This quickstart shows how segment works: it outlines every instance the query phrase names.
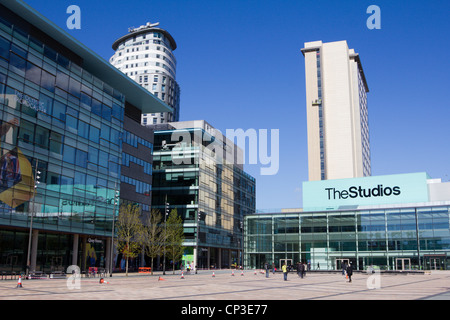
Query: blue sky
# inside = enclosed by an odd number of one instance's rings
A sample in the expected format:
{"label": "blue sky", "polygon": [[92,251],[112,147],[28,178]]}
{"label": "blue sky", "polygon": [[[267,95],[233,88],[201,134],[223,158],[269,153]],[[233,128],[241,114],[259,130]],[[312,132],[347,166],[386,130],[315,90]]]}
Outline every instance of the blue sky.
{"label": "blue sky", "polygon": [[[372,168],[373,175],[421,172],[426,171],[434,178],[450,181],[450,106],[448,97],[450,66],[449,60],[450,2],[446,0],[436,1],[420,1],[350,0],[342,1],[320,0],[273,1],[263,0],[242,1],[232,0],[132,0],[128,1],[44,0],[24,0],[29,4],[101,56],[108,60],[113,53],[112,43],[127,32],[129,27],[137,27],[148,22],[160,22],[160,27],[170,32],[179,46],[174,53],[177,58],[177,80],[181,88],[181,120],[205,120],[223,132],[227,129],[280,129],[280,167],[277,175],[260,176],[260,165],[246,165],[246,171],[257,179],[257,209],[301,207],[301,184],[308,179],[304,61],[300,50],[306,42],[320,40],[324,42],[344,40],[360,55],[370,90],[368,98]],[[81,8],[81,30],[68,30],[66,8],[73,3]],[[365,12],[371,4],[381,8],[381,30],[369,30],[365,24],[370,15]]]}

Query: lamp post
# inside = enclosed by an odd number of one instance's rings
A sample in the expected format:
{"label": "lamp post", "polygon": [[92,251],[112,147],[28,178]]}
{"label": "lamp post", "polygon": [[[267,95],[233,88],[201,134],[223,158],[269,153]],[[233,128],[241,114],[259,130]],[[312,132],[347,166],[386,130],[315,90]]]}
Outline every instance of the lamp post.
{"label": "lamp post", "polygon": [[119,192],[117,189],[117,182],[115,182],[114,203],[112,221],[112,229],[110,255],[110,277],[112,277],[113,267],[113,255],[114,243],[115,225],[116,207],[119,197]]}
{"label": "lamp post", "polygon": [[35,210],[35,199],[37,186],[40,182],[39,181],[40,177],[39,174],[41,173],[38,169],[38,159],[36,159],[35,170],[33,188],[33,200],[32,205],[33,209],[29,210],[31,214],[30,221],[29,239],[28,246],[27,259],[27,263],[26,276],[28,277],[31,266],[31,260],[30,262],[31,252],[32,233],[33,223],[33,218]]}
{"label": "lamp post", "polygon": [[167,231],[167,216],[169,212],[169,209],[170,205],[167,201],[167,194],[165,200],[165,218],[164,229],[165,227],[164,236],[164,243],[163,260],[163,275],[165,275],[165,255],[166,249]]}

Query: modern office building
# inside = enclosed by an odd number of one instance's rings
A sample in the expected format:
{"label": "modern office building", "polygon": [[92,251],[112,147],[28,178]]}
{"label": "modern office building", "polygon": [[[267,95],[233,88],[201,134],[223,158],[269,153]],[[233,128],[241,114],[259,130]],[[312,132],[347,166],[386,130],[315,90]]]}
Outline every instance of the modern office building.
{"label": "modern office building", "polygon": [[[83,272],[90,266],[109,268],[112,254],[111,248],[114,218],[119,210],[115,203],[117,193],[123,189],[123,201],[134,201],[147,210],[150,186],[152,141],[141,138],[146,136],[140,124],[141,113],[172,112],[172,108],[160,100],[22,1],[0,1],[0,103],[1,137],[0,178],[0,270],[8,272],[22,272],[29,266],[28,271],[65,271],[69,265],[78,265]],[[142,175],[135,172],[135,168],[142,170]]]}
{"label": "modern office building", "polygon": [[180,88],[176,80],[176,67],[177,63],[173,51],[177,48],[177,44],[171,34],[165,30],[157,27],[159,23],[148,23],[137,28],[130,28],[129,33],[116,40],[112,46],[116,53],[110,59],[110,63],[155,95],[158,98],[173,108],[173,112],[163,112],[143,113],[141,121],[143,125],[158,124],[179,121],[180,111]]}
{"label": "modern office building", "polygon": [[246,173],[243,169],[242,151],[231,141],[226,138],[205,121],[187,121],[154,126],[154,136],[152,207],[164,213],[166,200],[171,209],[177,209],[184,222],[186,253],[183,258],[184,264],[192,264],[198,268],[223,267],[229,267],[234,264],[242,265],[243,237],[243,223],[244,215],[255,212],[255,179]]}
{"label": "modern office building", "polygon": [[383,270],[450,270],[450,182],[443,182],[439,179],[430,179],[426,173],[415,173],[359,178],[303,182],[303,195],[304,207],[302,212],[288,212],[248,215],[245,219],[245,267],[261,268],[265,262],[274,263],[278,267],[283,262],[294,265],[298,262],[306,263],[313,270],[341,270],[343,264],[351,262],[356,270],[365,270],[369,267],[376,266]]}
{"label": "modern office building", "polygon": [[305,43],[305,47],[301,50],[305,59],[306,93],[308,154],[309,181],[320,180],[362,177],[371,175],[368,111],[367,106],[367,94],[369,90],[359,55],[353,49],[349,49],[346,41],[324,43],[318,41]]}

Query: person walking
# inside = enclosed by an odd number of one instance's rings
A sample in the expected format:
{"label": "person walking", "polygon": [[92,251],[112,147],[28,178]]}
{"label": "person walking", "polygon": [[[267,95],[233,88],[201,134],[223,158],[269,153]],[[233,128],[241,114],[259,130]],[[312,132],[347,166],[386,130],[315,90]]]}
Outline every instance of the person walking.
{"label": "person walking", "polygon": [[284,277],[284,281],[287,281],[287,267],[285,263],[284,262],[282,266],[282,270]]}
{"label": "person walking", "polygon": [[270,270],[269,265],[266,261],[265,265],[266,277],[267,278],[269,278],[269,268]]}
{"label": "person walking", "polygon": [[301,265],[300,262],[297,262],[296,267],[298,277],[301,277],[301,273],[300,266]]}
{"label": "person walking", "polygon": [[301,263],[299,264],[300,272],[299,270],[300,278],[302,278],[302,280],[305,273],[305,267],[303,263]]}
{"label": "person walking", "polygon": [[350,262],[347,267],[346,271],[348,278],[349,281],[347,281],[351,283],[352,281],[351,276],[352,278],[352,273],[353,269],[352,267],[352,263]]}

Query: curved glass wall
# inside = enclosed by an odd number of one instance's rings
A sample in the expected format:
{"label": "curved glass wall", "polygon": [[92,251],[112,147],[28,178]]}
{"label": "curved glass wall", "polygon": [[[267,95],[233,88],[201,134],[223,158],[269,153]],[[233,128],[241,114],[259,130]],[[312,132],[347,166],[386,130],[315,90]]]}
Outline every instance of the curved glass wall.
{"label": "curved glass wall", "polygon": [[[47,234],[53,233],[83,234],[94,239],[111,236],[115,188],[120,185],[121,138],[123,131],[124,103],[123,95],[79,66],[81,59],[53,40],[37,32],[25,22],[2,10],[0,17],[0,224],[14,230],[16,235],[26,236],[33,216],[33,229]],[[20,240],[14,247],[16,259],[11,260],[6,256],[1,256],[0,265],[26,264],[27,243]],[[0,246],[4,248],[4,243],[1,237]],[[72,243],[66,249],[70,251]]]}

